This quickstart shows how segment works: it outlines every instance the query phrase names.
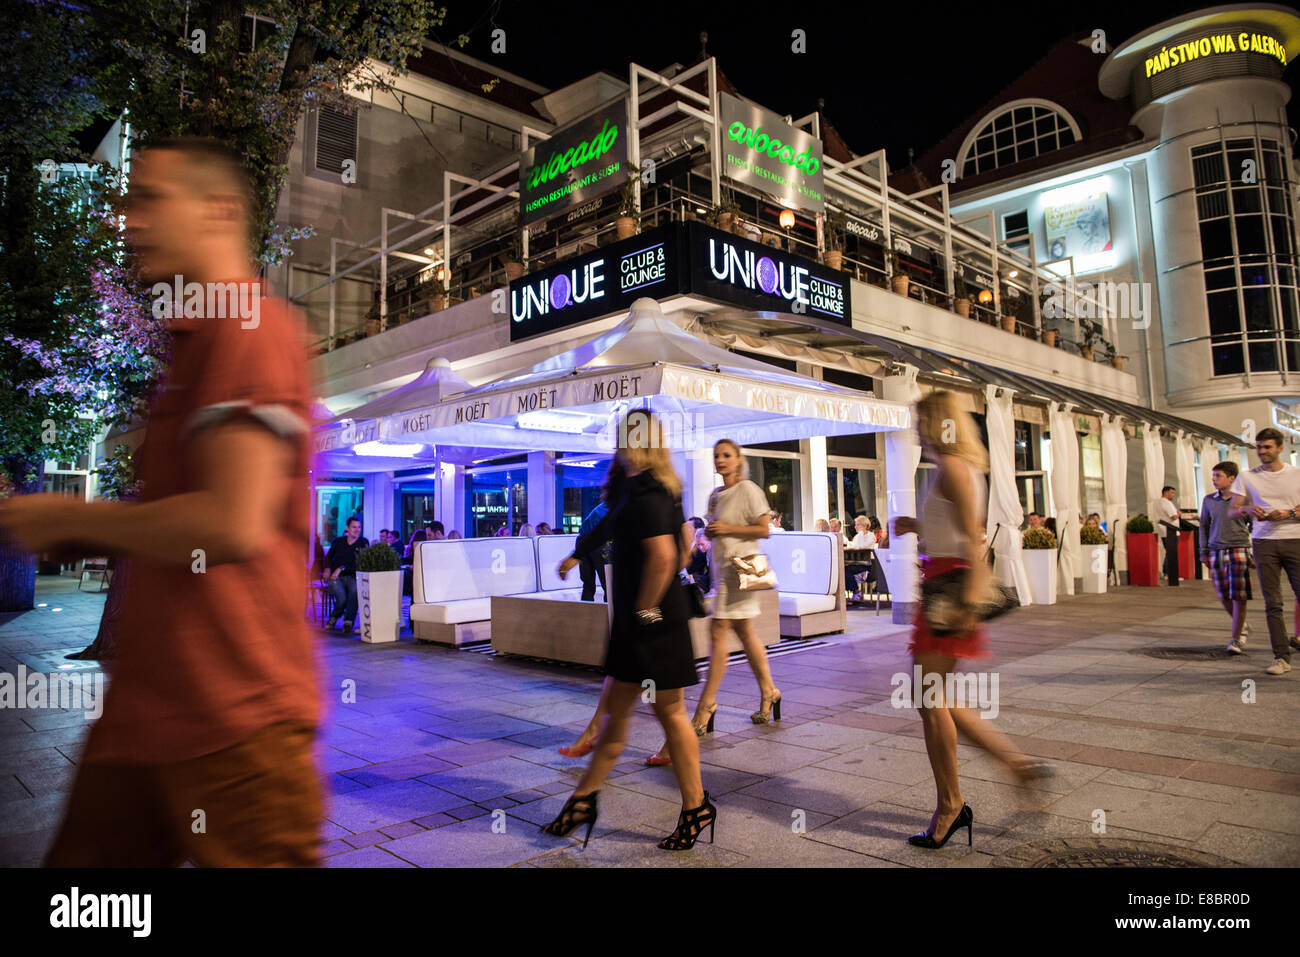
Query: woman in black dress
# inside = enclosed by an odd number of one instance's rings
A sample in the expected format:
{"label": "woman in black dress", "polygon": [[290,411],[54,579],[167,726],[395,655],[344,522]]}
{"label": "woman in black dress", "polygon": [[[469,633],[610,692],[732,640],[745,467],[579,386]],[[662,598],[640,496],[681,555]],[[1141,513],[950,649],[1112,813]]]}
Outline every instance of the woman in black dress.
{"label": "woman in black dress", "polygon": [[675,831],[657,845],[666,850],[689,850],[706,827],[712,832],[717,810],[703,789],[700,775],[698,741],[684,707],[684,688],[698,683],[689,629],[687,599],[677,573],[686,564],[682,546],[686,524],[680,506],[681,483],[671,463],[657,419],[647,411],[631,411],[621,425],[618,453],[626,478],[619,501],[611,507],[609,518],[614,543],[613,618],[604,671],[612,681],[608,690],[608,712],[587,772],[557,818],[542,830],[563,837],[582,824],[587,824],[585,847],[597,817],[597,792],[618,761],[626,744],[628,722],[639,697],[648,689],[654,710],[664,730],[684,805]]}

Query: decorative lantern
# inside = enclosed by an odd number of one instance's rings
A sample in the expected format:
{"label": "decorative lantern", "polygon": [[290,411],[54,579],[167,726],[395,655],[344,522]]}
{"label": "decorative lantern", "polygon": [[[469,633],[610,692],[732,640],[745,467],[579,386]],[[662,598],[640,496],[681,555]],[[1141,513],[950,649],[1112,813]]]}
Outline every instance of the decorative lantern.
{"label": "decorative lantern", "polygon": [[782,228],[787,229],[792,228],[795,224],[795,215],[792,209],[784,209],[780,212],[779,219],[779,223]]}

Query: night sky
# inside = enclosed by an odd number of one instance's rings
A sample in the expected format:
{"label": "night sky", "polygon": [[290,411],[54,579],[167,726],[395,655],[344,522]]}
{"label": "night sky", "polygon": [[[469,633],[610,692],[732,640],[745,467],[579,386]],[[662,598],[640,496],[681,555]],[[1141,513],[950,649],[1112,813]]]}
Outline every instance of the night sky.
{"label": "night sky", "polygon": [[[826,115],[858,154],[886,147],[892,168],[903,168],[909,146],[918,156],[1035,63],[1058,39],[1103,28],[1112,47],[1164,20],[1215,4],[1150,2],[937,4],[916,0],[885,4],[707,2],[554,3],[499,0],[487,6],[447,0],[448,22],[433,38],[446,43],[464,31],[472,37],[464,52],[554,89],[604,68],[626,79],[629,60],[653,68],[695,59],[701,29],[709,32],[708,49],[740,93],[777,112],[798,117],[814,110],[818,97],[824,98]],[[490,33],[497,25],[507,31],[507,54],[490,53]],[[807,31],[807,54],[791,52],[791,32],[798,27]],[[1290,108],[1293,127],[1298,107],[1293,98]]]}

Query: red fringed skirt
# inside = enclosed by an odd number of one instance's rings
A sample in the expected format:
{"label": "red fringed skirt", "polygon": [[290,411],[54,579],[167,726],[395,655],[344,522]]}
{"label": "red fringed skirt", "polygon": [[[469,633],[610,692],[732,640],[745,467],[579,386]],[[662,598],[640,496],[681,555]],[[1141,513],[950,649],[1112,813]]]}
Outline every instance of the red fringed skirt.
{"label": "red fringed skirt", "polygon": [[[925,617],[923,605],[918,603],[911,640],[907,651],[914,656],[921,654],[933,654],[956,658],[975,659],[991,657],[985,629],[982,625],[978,625],[971,634],[932,635]],[[961,558],[945,558],[923,559],[922,577],[924,581],[960,568],[968,568],[970,564]]]}

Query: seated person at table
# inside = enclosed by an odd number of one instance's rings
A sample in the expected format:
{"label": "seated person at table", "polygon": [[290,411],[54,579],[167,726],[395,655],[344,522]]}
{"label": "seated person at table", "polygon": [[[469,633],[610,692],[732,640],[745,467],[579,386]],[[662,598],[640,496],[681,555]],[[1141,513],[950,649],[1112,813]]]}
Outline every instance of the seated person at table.
{"label": "seated person at table", "polygon": [[447,536],[447,540],[459,540],[463,538],[462,533],[457,530],[452,530]]}
{"label": "seated person at table", "polygon": [[710,569],[710,558],[709,551],[712,544],[703,529],[698,529],[695,533],[686,571],[695,585],[700,589],[701,593],[707,595],[711,588]]}
{"label": "seated person at table", "polygon": [[553,534],[552,526],[548,523],[542,522],[537,525],[536,532],[537,535],[548,535]]}
{"label": "seated person at table", "polygon": [[872,515],[869,520],[869,529],[876,538],[876,548],[888,548],[888,532],[882,525],[877,516]]}
{"label": "seated person at table", "polygon": [[827,519],[816,519],[814,525],[814,531],[825,533],[830,531],[829,523]]}
{"label": "seated person at table", "polygon": [[368,541],[360,535],[361,525],[360,520],[354,517],[347,522],[345,535],[335,539],[326,558],[326,580],[334,602],[335,617],[329,627],[336,627],[341,619],[346,621],[345,634],[352,634],[358,610],[356,578],[356,554],[369,545]]}
{"label": "seated person at table", "polygon": [[875,535],[870,531],[870,521],[864,514],[856,517],[854,525],[856,533],[849,546],[856,549],[867,548],[875,548],[877,543]]}

